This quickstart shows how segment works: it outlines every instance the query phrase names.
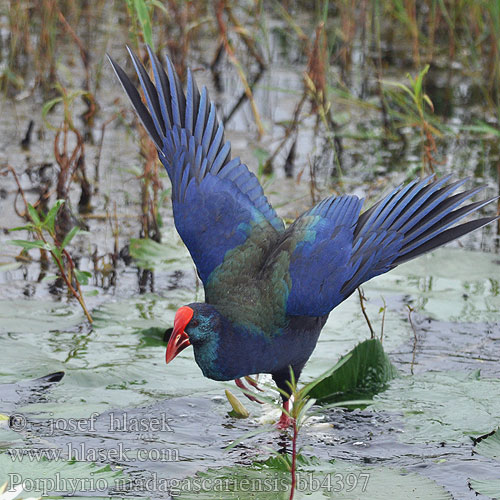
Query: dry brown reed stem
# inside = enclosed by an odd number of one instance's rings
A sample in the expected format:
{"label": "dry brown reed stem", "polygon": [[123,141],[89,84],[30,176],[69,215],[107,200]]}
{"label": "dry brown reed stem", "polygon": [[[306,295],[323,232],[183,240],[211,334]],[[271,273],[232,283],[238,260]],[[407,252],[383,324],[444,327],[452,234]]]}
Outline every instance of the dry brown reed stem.
{"label": "dry brown reed stem", "polygon": [[115,200],[114,202],[113,213],[113,217],[112,230],[114,241],[114,247],[113,260],[115,268],[118,260],[119,252],[119,228],[120,228],[118,220],[117,209],[117,205]]}
{"label": "dry brown reed stem", "polygon": [[409,28],[411,33],[413,44],[413,58],[415,67],[419,68],[420,66],[419,33],[419,29],[417,20],[416,3],[414,0],[405,0],[405,6],[410,24]]}
{"label": "dry brown reed stem", "polygon": [[[37,84],[46,89],[50,88],[56,80],[56,69],[54,53],[55,34],[56,4],[56,0],[39,0],[38,4],[41,11],[41,28],[35,61],[37,68]],[[44,73],[48,67],[48,74]]]}
{"label": "dry brown reed stem", "polygon": [[100,131],[100,137],[97,145],[97,149],[94,162],[94,194],[98,193],[99,189],[99,179],[100,163],[106,127],[111,123],[120,115],[123,119],[124,113],[123,111],[114,113],[109,119],[102,123]]}
{"label": "dry brown reed stem", "polygon": [[291,476],[291,489],[290,493],[289,500],[293,500],[296,487],[296,469],[297,449],[297,445],[298,431],[296,419],[292,419],[293,432],[292,443],[292,453]]}
{"label": "dry brown reed stem", "polygon": [[176,27],[181,31],[176,37],[167,37],[167,43],[177,74],[180,75],[182,80],[184,80],[187,70],[186,63],[189,46],[189,30],[187,29],[189,17],[188,12],[191,2],[179,2],[175,0],[168,0],[169,12],[173,13]]}
{"label": "dry brown reed stem", "polygon": [[[27,68],[27,64],[23,62],[23,56],[30,54],[33,50],[31,43],[30,32],[30,23],[29,6],[18,0],[11,0],[8,12],[8,30],[10,37],[9,43],[8,64],[9,69],[15,69],[16,75],[25,73]],[[20,79],[16,78],[6,78],[4,74],[0,80],[1,86],[7,90],[11,90],[11,85],[19,90],[24,82]]]}
{"label": "dry brown reed stem", "polygon": [[[78,168],[84,173],[84,144],[83,139],[78,130],[70,126],[66,119],[61,129],[56,132],[54,143],[54,156],[60,168],[56,189],[58,199],[68,200],[70,187],[74,174]],[[58,216],[58,229],[57,234],[59,239],[62,240],[72,227],[71,215],[68,204],[66,203],[62,206]],[[76,141],[73,151],[69,155],[68,148],[68,140],[70,131],[74,134]]]}
{"label": "dry brown reed stem", "polygon": [[[434,136],[434,133],[439,133],[426,119],[422,109],[419,109],[420,122],[415,124],[420,130],[423,145],[422,156],[422,164],[421,175],[423,178],[426,174],[426,167],[431,173],[435,173],[434,165],[444,164],[445,160],[438,161],[434,156],[437,152],[437,148]],[[431,107],[432,111],[434,111],[433,105]]]}
{"label": "dry brown reed stem", "polygon": [[344,75],[349,72],[351,64],[351,57],[353,42],[356,32],[356,0],[345,0],[340,3],[341,29],[343,42],[342,46],[338,53],[338,55]]}
{"label": "dry brown reed stem", "polygon": [[[39,199],[35,201],[32,205],[35,208],[40,212],[40,205],[46,206],[47,201],[50,197],[56,191],[52,190],[47,190],[42,191]],[[21,218],[27,218],[27,213],[19,211],[17,204],[17,200],[19,195],[24,195],[23,191],[18,189],[15,196],[13,209],[14,208],[15,214]],[[8,167],[5,167],[5,173],[1,175],[6,175],[9,171]],[[26,200],[23,199],[24,204],[26,207]]]}
{"label": "dry brown reed stem", "polygon": [[315,37],[312,49],[309,52],[309,57],[307,69],[307,75],[314,84],[315,92],[320,103],[311,100],[313,107],[312,112],[315,113],[318,109],[318,105],[325,106],[327,98],[326,95],[326,68],[327,52],[326,37],[324,31],[324,23],[320,22],[317,26],[315,32]]}
{"label": "dry brown reed stem", "polygon": [[[326,78],[327,44],[324,29],[324,23],[320,22],[316,28],[314,41],[312,45],[310,39],[304,34],[302,38],[306,45],[305,49],[308,56],[308,62],[306,71],[304,73],[304,89],[301,99],[295,108],[292,120],[286,128],[284,135],[280,142],[273,152],[266,161],[264,168],[264,173],[268,175],[272,173],[272,166],[276,157],[285,145],[292,133],[296,131],[300,122],[300,117],[304,103],[309,99],[312,107],[312,113],[316,113],[321,116],[328,130],[331,125],[335,126],[328,109]],[[314,202],[315,199],[315,169],[314,165],[310,163],[311,181],[311,195]],[[303,171],[298,175],[298,181],[300,181]],[[336,148],[335,144],[331,145]]]}
{"label": "dry brown reed stem", "polygon": [[435,45],[435,38],[437,27],[439,26],[441,10],[438,8],[430,9],[429,10],[429,19],[427,24],[429,32],[428,35],[427,52],[426,57],[428,63],[433,60]]}
{"label": "dry brown reed stem", "polygon": [[383,343],[384,335],[384,331],[385,319],[387,307],[384,297],[382,297],[383,304],[381,330],[380,338],[380,342]]}
{"label": "dry brown reed stem", "polygon": [[490,92],[496,90],[498,93],[499,75],[500,71],[499,50],[498,46],[499,42],[495,35],[495,31],[494,22],[490,16],[488,23],[490,28],[489,45],[489,64],[488,62],[489,78],[488,76]]}
{"label": "dry brown reed stem", "polygon": [[158,242],[162,241],[158,223],[158,194],[162,186],[159,176],[157,153],[154,143],[150,140],[145,131],[141,127],[141,142],[141,151],[144,158],[143,174],[139,177],[142,181],[141,186],[141,225],[143,238],[151,238]]}
{"label": "dry brown reed stem", "polygon": [[424,161],[427,165],[431,173],[435,173],[434,164],[443,164],[445,160],[439,161],[435,159],[434,154],[437,153],[437,149],[435,140],[429,128],[425,127],[424,130],[425,137],[424,148]]}
{"label": "dry brown reed stem", "polygon": [[343,147],[340,138],[334,133],[338,127],[332,116],[330,104],[327,94],[326,78],[328,55],[324,23],[320,22],[317,27],[315,33],[315,39],[313,45],[308,44],[308,49],[309,57],[307,70],[304,74],[304,90],[308,96],[312,106],[312,113],[316,113],[315,135],[321,122],[328,133],[326,137],[330,147],[335,156],[334,157],[339,182],[341,182],[342,171],[340,161]]}
{"label": "dry brown reed stem", "polygon": [[21,195],[23,202],[25,206],[25,212],[21,213],[16,210],[16,214],[23,218],[28,219],[29,215],[27,207],[28,207],[28,203],[26,199],[24,191],[21,186],[19,179],[15,170],[12,166],[7,164],[1,169],[5,171],[1,175],[7,175],[9,171],[13,176],[16,183],[18,189],[17,193]]}
{"label": "dry brown reed stem", "polygon": [[262,56],[256,46],[254,38],[250,36],[248,30],[244,28],[235,16],[233,12],[232,6],[230,4],[226,4],[226,11],[228,15],[229,20],[234,26],[235,32],[237,32],[251,54],[260,66],[260,69],[263,69],[267,66]]}
{"label": "dry brown reed stem", "polygon": [[78,47],[80,52],[80,55],[86,71],[86,79],[87,83],[86,87],[88,88],[88,83],[90,79],[89,70],[89,55],[82,42],[76,33],[70,25],[61,11],[57,8],[57,14],[60,21],[67,32],[74,41]]}
{"label": "dry brown reed stem", "polygon": [[245,93],[250,103],[258,131],[259,139],[264,135],[264,129],[257,106],[254,99],[252,91],[249,85],[243,68],[236,55],[229,41],[227,34],[227,27],[222,15],[226,9],[226,0],[218,0],[216,6],[216,17],[219,29],[220,36],[222,40],[228,58],[235,68],[243,85]]}
{"label": "dry brown reed stem", "polygon": [[365,304],[366,298],[363,291],[361,287],[357,288],[362,313],[366,321],[370,331],[370,338],[373,339],[375,338],[375,334],[367,313],[366,311]]}
{"label": "dry brown reed stem", "polygon": [[290,123],[286,128],[283,137],[278,145],[273,152],[266,161],[265,165],[263,170],[265,175],[270,175],[273,169],[272,166],[276,157],[286,143],[288,139],[292,134],[296,130],[299,123],[301,111],[304,104],[307,98],[306,92],[304,92],[299,102],[295,108],[293,117]]}
{"label": "dry brown reed stem", "polygon": [[185,80],[187,69],[186,63],[188,59],[188,54],[192,38],[200,26],[211,19],[206,14],[207,7],[211,4],[208,2],[202,2],[194,0],[184,0],[180,2],[177,0],[168,0],[168,7],[153,9],[153,15],[161,13],[168,13],[163,20],[157,21],[153,17],[153,24],[155,21],[162,25],[166,22],[173,29],[163,29],[158,33],[157,40],[157,48],[167,46],[173,63],[177,73],[183,82]]}
{"label": "dry brown reed stem", "polygon": [[[374,64],[376,80],[376,90],[380,103],[381,114],[384,127],[384,135],[388,135],[391,130],[392,132],[392,120],[390,119],[387,105],[382,86],[382,56],[380,30],[380,14],[377,8],[377,3],[373,2],[372,19],[372,30],[373,34],[372,45],[372,52],[376,52],[376,57],[374,57]],[[385,137],[382,141],[383,146],[387,146],[387,140]]]}
{"label": "dry brown reed stem", "polygon": [[407,304],[408,310],[408,318],[414,335],[414,339],[412,351],[412,356],[411,367],[410,367],[412,376],[414,373],[414,368],[416,357],[416,352],[418,340],[417,331],[412,319],[412,312],[415,310]]}
{"label": "dry brown reed stem", "polygon": [[91,78],[90,56],[88,51],[84,46],[81,40],[68,22],[65,17],[59,9],[57,9],[57,14],[59,19],[67,33],[68,33],[78,47],[85,72],[85,81],[84,88],[87,92],[81,96],[82,98],[87,105],[87,111],[83,114],[83,118],[88,127],[92,126],[97,111],[97,107],[94,96],[90,90]]}

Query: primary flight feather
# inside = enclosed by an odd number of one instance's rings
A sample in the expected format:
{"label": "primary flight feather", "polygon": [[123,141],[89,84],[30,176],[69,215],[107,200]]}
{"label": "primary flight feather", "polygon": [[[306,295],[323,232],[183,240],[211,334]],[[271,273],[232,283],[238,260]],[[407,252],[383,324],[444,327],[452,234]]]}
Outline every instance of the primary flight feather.
{"label": "primary flight feather", "polygon": [[[205,289],[205,303],[194,303],[180,308],[176,313],[173,332],[167,347],[166,361],[170,362],[187,345],[193,345],[196,362],[206,376],[216,380],[235,380],[242,387],[241,378],[256,373],[270,373],[280,389],[289,394],[290,367],[297,379],[311,354],[331,310],[348,297],[364,282],[397,266],[495,220],[496,216],[481,218],[455,225],[494,199],[464,204],[483,188],[477,188],[453,194],[466,180],[449,183],[450,175],[436,181],[433,176],[399,187],[363,213],[363,201],[355,196],[330,196],[303,214],[287,229],[267,200],[257,179],[238,158],[231,158],[230,142],[224,140],[224,131],[205,87],[200,93],[189,68],[185,94],[171,61],[166,58],[166,71],[149,47],[154,83],[134,53],[128,50],[144,94],[145,103],[123,69],[110,58],[111,63],[145,128],[154,142],[172,183],[172,202],[175,226],[191,255]],[[280,424],[285,427],[289,420],[284,413]],[[288,398],[284,396],[284,407],[288,410]]]}

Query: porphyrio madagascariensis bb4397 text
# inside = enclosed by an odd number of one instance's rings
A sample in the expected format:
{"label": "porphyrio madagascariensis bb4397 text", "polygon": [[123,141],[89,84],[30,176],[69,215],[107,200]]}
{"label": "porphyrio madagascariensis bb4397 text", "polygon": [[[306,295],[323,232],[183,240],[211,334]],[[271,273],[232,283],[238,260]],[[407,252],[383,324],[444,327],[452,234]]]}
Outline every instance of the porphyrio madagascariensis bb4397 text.
{"label": "porphyrio madagascariensis bb4397 text", "polygon": [[[493,200],[463,204],[482,189],[478,188],[453,194],[466,180],[449,183],[450,176],[437,180],[433,176],[397,188],[377,203],[362,212],[363,200],[349,195],[328,197],[302,215],[287,229],[267,200],[257,179],[238,158],[231,158],[230,143],[224,141],[223,126],[217,121],[215,106],[209,99],[206,87],[200,93],[189,69],[185,94],[169,58],[164,69],[153,52],[148,49],[154,76],[155,85],[136,56],[129,51],[145,97],[145,104],[123,69],[111,60],[114,69],[142,122],[155,144],[172,183],[172,203],[176,228],[192,257],[204,286],[205,303],[194,303],[180,308],[175,315],[173,331],[167,347],[166,358],[167,363],[186,347],[192,344],[196,361],[206,378],[224,381],[238,379],[251,374],[270,373],[278,387],[289,394],[290,367],[297,379],[316,345],[320,332],[333,308],[350,296],[362,283],[403,263],[495,220],[495,215],[455,225],[459,221]],[[288,420],[284,413],[280,422],[285,427]],[[284,397],[284,406],[288,409],[288,400]]]}

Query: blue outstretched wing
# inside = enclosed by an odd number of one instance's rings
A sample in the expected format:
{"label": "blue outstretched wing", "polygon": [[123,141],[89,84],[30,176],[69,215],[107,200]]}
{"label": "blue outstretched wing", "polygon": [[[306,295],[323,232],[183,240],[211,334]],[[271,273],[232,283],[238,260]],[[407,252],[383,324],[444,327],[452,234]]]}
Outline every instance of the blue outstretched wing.
{"label": "blue outstretched wing", "polygon": [[301,216],[286,231],[289,242],[290,261],[289,272],[291,284],[287,302],[287,314],[294,315],[321,316],[326,314],[344,299],[341,290],[345,281],[349,279],[352,271],[349,265],[352,253],[354,229],[363,201],[355,196],[329,197]]}
{"label": "blue outstretched wing", "polygon": [[172,199],[176,228],[191,254],[202,280],[205,284],[213,270],[222,263],[227,252],[245,242],[256,225],[260,228],[259,234],[272,241],[276,233],[284,229],[282,220],[278,217],[266,198],[257,179],[238,158],[231,159],[231,144],[224,140],[224,129],[216,117],[215,105],[210,102],[206,88],[199,92],[190,70],[188,68],[186,95],[182,90],[181,84],[170,60],[167,57],[167,71],[163,68],[152,50],[148,48],[154,76],[154,85],[138,58],[129,50],[145,99],[144,103],[135,87],[120,66],[110,58],[111,63],[143,124],[157,147],[160,160],[164,164],[172,183]]}
{"label": "blue outstretched wing", "polygon": [[481,218],[455,226],[457,222],[491,202],[494,198],[460,206],[484,188],[480,187],[457,194],[453,192],[465,183],[467,179],[448,184],[450,176],[437,180],[430,178],[414,181],[405,186],[401,186],[359,216],[362,201],[354,197],[328,198],[300,217],[287,231],[286,238],[294,243],[289,245],[291,286],[287,304],[287,313],[291,315],[321,316],[327,314],[337,305],[348,297],[362,283],[424,253],[434,249],[498,218],[497,216]]}
{"label": "blue outstretched wing", "polygon": [[407,185],[398,187],[391,193],[362,214],[357,223],[354,233],[354,242],[350,265],[354,271],[349,280],[345,282],[341,290],[345,297],[349,296],[360,284],[395,267],[400,264],[432,250],[464,235],[497,219],[497,216],[486,217],[453,226],[458,222],[496,199],[492,198],[460,206],[485,188],[479,187],[456,194],[452,194],[468,180],[464,179],[448,184],[451,175],[435,181],[433,175],[420,181],[415,180]]}
{"label": "blue outstretched wing", "polygon": [[[277,231],[261,213],[249,203],[246,195],[239,191],[229,179],[208,173],[199,180],[190,174],[193,169],[187,152],[181,149],[174,157],[173,164],[175,174],[172,184],[173,188],[172,197],[175,224],[180,235],[190,252],[205,286],[211,275],[223,262],[227,252],[243,245],[249,239],[257,237],[265,240],[264,247],[272,243],[277,235]],[[248,259],[249,269],[240,268],[239,272],[252,272],[252,264]]]}

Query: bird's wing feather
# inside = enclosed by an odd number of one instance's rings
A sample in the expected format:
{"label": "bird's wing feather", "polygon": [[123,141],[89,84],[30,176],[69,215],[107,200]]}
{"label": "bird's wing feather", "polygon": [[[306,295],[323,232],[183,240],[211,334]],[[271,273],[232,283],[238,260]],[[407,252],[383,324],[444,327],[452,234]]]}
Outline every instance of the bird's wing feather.
{"label": "bird's wing feather", "polygon": [[238,158],[231,159],[231,144],[224,140],[224,129],[216,117],[215,106],[209,99],[206,87],[199,92],[190,69],[187,74],[187,90],[185,95],[178,78],[168,57],[166,72],[152,50],[148,49],[153,70],[155,85],[151,80],[138,58],[129,50],[136,71],[145,97],[145,104],[135,87],[121,67],[110,58],[111,63],[144,126],[158,149],[159,157],[167,171],[172,183],[172,200],[176,227],[192,256],[204,284],[216,267],[222,263],[227,252],[245,242],[254,227],[258,225],[262,230],[258,232],[271,239],[275,233],[283,231],[283,223],[267,200],[257,179]]}
{"label": "bird's wing feather", "polygon": [[354,229],[363,201],[355,196],[329,197],[298,218],[285,232],[280,243],[273,252],[267,264],[269,269],[276,268],[283,259],[283,254],[288,254],[289,258],[288,276],[284,283],[288,283],[286,309],[287,315],[314,316],[323,316],[344,299],[340,291],[343,283],[350,278],[351,269],[349,263],[352,253]]}
{"label": "bird's wing feather", "polygon": [[[173,163],[177,178],[173,182],[172,198],[175,224],[180,235],[189,250],[207,290],[207,285],[213,293],[213,282],[224,288],[224,280],[220,283],[219,270],[230,250],[232,254],[241,252],[248,247],[254,247],[255,239],[262,242],[262,246],[267,248],[276,236],[277,232],[258,210],[249,203],[245,195],[237,190],[231,180],[207,172],[200,181],[190,176],[191,168],[188,152],[181,150],[175,155]],[[234,271],[239,275],[246,272],[257,271],[261,260],[253,261],[249,258],[239,262],[239,268]],[[258,258],[263,259],[264,252]],[[215,275],[218,279],[214,280]]]}
{"label": "bird's wing feather", "polygon": [[498,216],[484,217],[454,226],[468,215],[475,212],[497,198],[493,198],[461,206],[465,202],[481,191],[483,187],[474,188],[457,194],[452,194],[468,180],[461,180],[448,184],[451,176],[450,175],[435,181],[432,176],[419,181],[416,180],[403,187],[399,187],[360,216],[354,232],[353,250],[350,263],[356,272],[344,283],[341,292],[347,298],[360,284],[403,263],[462,236],[495,220]]}
{"label": "bird's wing feather", "polygon": [[498,216],[487,217],[456,225],[460,220],[491,202],[494,198],[460,206],[480,191],[481,187],[454,194],[456,190],[465,183],[466,179],[448,184],[450,176],[434,181],[431,176],[420,181],[416,180],[405,186],[400,186],[359,216],[362,200],[347,196],[328,198],[300,217],[285,233],[281,247],[272,254],[271,259],[276,260],[279,250],[288,252],[290,256],[289,276],[291,281],[287,302],[287,314],[292,315],[319,316],[327,314],[337,305],[348,297],[362,283],[424,253],[434,249],[471,231],[496,220]]}

